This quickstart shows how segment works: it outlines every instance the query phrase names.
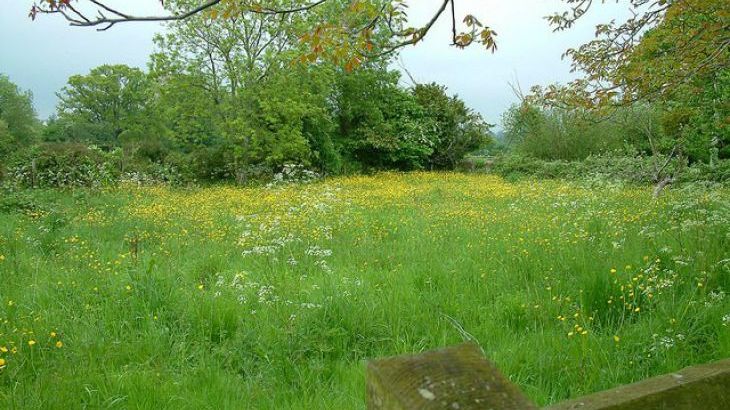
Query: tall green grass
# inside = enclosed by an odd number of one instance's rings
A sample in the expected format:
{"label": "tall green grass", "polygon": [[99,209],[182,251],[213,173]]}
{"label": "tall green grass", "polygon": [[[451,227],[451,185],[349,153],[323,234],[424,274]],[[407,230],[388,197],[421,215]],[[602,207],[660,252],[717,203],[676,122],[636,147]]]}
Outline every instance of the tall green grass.
{"label": "tall green grass", "polygon": [[654,202],[649,188],[588,188],[556,181],[510,183],[484,175],[418,173],[332,179],[321,183],[252,189],[223,188],[187,189],[125,187],[106,191],[28,191],[6,195],[0,208],[0,345],[8,349],[0,376],[0,403],[9,408],[364,408],[364,361],[370,358],[421,351],[471,339],[536,402],[546,404],[730,355],[730,252],[728,192],[691,189],[671,192]]}

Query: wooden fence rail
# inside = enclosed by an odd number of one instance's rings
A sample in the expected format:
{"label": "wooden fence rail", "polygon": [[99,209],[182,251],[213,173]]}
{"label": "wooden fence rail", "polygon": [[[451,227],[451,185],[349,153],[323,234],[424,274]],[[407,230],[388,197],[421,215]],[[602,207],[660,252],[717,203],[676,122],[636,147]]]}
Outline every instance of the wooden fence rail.
{"label": "wooden fence rail", "polygon": [[[485,359],[478,346],[472,343],[465,344],[415,355],[406,355],[375,360],[368,363],[367,372],[367,408],[373,410],[464,409],[538,409],[533,403],[491,363]],[[640,410],[655,409],[706,410],[730,410],[730,358],[718,362],[686,368],[676,372],[556,404],[545,409],[549,410]]]}

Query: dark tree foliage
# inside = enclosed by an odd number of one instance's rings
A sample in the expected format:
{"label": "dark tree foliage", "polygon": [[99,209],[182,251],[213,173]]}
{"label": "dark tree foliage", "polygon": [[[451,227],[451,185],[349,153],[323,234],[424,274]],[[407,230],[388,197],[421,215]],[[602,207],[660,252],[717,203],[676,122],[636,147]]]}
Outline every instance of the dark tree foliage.
{"label": "dark tree foliage", "polygon": [[34,143],[39,134],[40,124],[37,118],[32,102],[32,95],[28,91],[23,91],[16,85],[10,81],[8,77],[0,74],[0,159],[15,149],[26,147]]}
{"label": "dark tree foliage", "polygon": [[70,140],[92,142],[108,146],[120,145],[123,139],[134,139],[134,134],[149,134],[154,132],[154,119],[150,117],[150,99],[149,84],[146,74],[140,70],[123,65],[104,65],[93,69],[87,75],[75,75],[69,78],[67,85],[59,92],[58,119],[61,123],[58,130],[62,135],[50,135],[49,138],[60,140]]}
{"label": "dark tree foliage", "polygon": [[472,110],[461,100],[456,96],[448,96],[445,87],[431,82],[431,84],[417,84],[413,90],[416,101],[424,108],[426,117],[432,119],[432,132],[435,136],[435,143],[429,161],[430,168],[441,169],[453,169],[465,155],[484,147],[491,143],[490,130],[491,125],[484,122],[480,115]]}
{"label": "dark tree foliage", "polygon": [[424,168],[435,144],[435,134],[423,107],[419,105],[411,93],[398,87],[399,74],[381,69],[368,69],[353,72],[342,76],[339,81],[337,93],[337,108],[339,128],[337,143],[349,162],[369,168],[384,168],[417,169]]}

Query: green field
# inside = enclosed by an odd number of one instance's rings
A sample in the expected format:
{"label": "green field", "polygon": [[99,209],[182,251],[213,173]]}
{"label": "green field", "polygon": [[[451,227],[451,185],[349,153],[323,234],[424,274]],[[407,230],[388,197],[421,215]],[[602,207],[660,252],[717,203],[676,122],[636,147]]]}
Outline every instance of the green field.
{"label": "green field", "polygon": [[581,185],[564,182],[529,181],[509,183],[493,176],[428,173],[414,173],[331,179],[318,183],[267,188],[214,187],[194,189],[124,186],[108,190],[22,191],[0,197],[0,406],[14,408],[364,408],[365,361],[370,358],[431,349],[471,339],[479,343],[487,355],[536,402],[546,404],[730,355],[730,226],[730,191],[697,188],[672,190],[653,201],[650,188]]}

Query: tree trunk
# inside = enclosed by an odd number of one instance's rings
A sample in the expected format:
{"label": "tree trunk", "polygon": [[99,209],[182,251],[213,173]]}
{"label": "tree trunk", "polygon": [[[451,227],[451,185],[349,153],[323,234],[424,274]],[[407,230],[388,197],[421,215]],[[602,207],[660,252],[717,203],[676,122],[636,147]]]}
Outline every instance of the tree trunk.
{"label": "tree trunk", "polygon": [[664,189],[670,184],[674,182],[674,178],[673,178],[669,176],[665,176],[662,180],[659,181],[655,187],[653,194],[653,198],[658,198],[661,194]]}

